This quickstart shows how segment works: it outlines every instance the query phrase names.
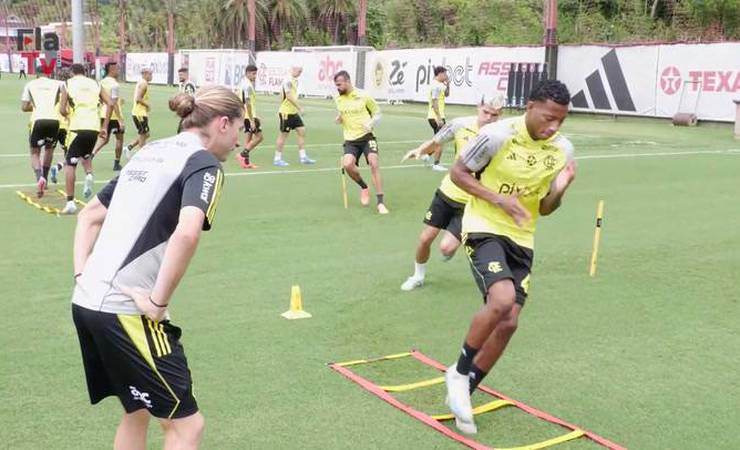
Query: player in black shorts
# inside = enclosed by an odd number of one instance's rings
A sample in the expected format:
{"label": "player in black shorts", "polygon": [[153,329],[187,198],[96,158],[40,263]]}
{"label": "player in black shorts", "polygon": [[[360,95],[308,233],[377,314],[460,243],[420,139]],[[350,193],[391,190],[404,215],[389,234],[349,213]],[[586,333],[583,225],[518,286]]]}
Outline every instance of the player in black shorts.
{"label": "player in black shorts", "polygon": [[[164,430],[164,449],[198,449],[205,424],[193,392],[193,382],[181,341],[182,331],[169,320],[168,307],[175,297],[174,293],[196,250],[202,232],[212,227],[222,190],[224,177],[221,166],[237,143],[243,118],[242,102],[229,89],[219,86],[202,87],[194,97],[181,92],[172,100],[179,117],[183,119],[184,132],[146,146],[146,155],[137,155],[129,161],[121,177],[117,177],[98,193],[79,215],[74,244],[74,287],[72,313],[80,345],[90,401],[94,404],[110,396],[116,396],[125,411],[114,440],[115,449],[145,449],[150,417],[158,419]],[[142,198],[157,198],[157,201],[141,202]]]}
{"label": "player in black shorts", "polygon": [[[110,97],[113,102],[113,110],[107,128],[107,135],[100,137],[93,151],[93,157],[97,155],[104,146],[108,144],[111,136],[115,136],[115,148],[113,170],[119,172],[122,168],[120,162],[124,143],[125,125],[121,109],[121,100],[119,90],[119,85],[117,79],[119,75],[119,66],[114,62],[110,62],[105,64],[105,71],[106,75],[100,82],[101,89]],[[99,108],[101,127],[103,124],[106,112],[105,108]]]}

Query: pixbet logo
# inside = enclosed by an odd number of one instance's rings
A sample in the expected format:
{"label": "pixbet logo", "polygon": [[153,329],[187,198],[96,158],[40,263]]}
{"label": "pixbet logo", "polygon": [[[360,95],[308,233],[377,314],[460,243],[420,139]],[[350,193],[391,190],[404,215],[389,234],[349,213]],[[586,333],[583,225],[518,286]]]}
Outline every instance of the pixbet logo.
{"label": "pixbet logo", "polygon": [[660,86],[664,93],[668,95],[672,95],[676,93],[680,88],[682,79],[679,70],[674,66],[667,66],[662,72],[660,78]]}
{"label": "pixbet logo", "polygon": [[[454,85],[459,87],[463,85],[472,86],[472,81],[470,75],[474,67],[470,63],[470,58],[466,56],[464,65],[451,66],[446,64],[446,59],[443,57],[441,65],[442,66],[446,67],[449,78]],[[431,59],[428,59],[427,65],[418,65],[416,73],[416,82],[415,91],[418,92],[421,85],[429,85],[434,77],[434,66],[431,62]]]}
{"label": "pixbet logo", "polygon": [[343,68],[343,61],[333,61],[328,55],[326,58],[320,61],[319,69],[318,78],[320,82],[329,81],[333,80],[334,75]]}

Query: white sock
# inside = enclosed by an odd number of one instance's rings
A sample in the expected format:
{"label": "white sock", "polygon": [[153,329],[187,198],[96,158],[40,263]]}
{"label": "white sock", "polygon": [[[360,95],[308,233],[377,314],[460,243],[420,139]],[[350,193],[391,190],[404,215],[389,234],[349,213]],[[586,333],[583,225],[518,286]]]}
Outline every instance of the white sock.
{"label": "white sock", "polygon": [[303,159],[307,157],[305,149],[299,149],[299,156],[302,160]]}
{"label": "white sock", "polygon": [[414,278],[422,278],[422,280],[425,276],[425,273],[426,263],[415,263],[415,269]]}
{"label": "white sock", "polygon": [[275,161],[283,160],[282,159],[282,151],[275,151],[274,160]]}

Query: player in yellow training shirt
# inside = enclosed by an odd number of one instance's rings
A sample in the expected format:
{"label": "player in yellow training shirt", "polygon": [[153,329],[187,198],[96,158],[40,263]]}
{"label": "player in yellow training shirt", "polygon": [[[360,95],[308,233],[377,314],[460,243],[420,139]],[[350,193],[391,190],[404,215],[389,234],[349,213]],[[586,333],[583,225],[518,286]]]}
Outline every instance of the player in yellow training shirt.
{"label": "player in yellow training shirt", "polygon": [[477,433],[472,410],[470,396],[501,355],[517,327],[518,317],[527,296],[533,259],[535,225],[539,217],[553,213],[560,205],[565,192],[575,177],[574,149],[569,140],[558,133],[568,113],[570,95],[565,85],[557,80],[546,80],[535,86],[530,93],[525,115],[481,127],[476,138],[470,141],[451,170],[452,181],[471,195],[463,216],[463,240],[475,280],[484,298],[484,304],[473,317],[458,362],[449,367],[446,373],[448,404],[456,419],[457,428],[466,433]]}
{"label": "player in yellow training shirt", "polygon": [[[72,64],[71,71],[73,76],[67,81],[61,97],[60,113],[69,117],[69,129],[67,139],[67,148],[65,173],[66,183],[67,204],[61,213],[66,214],[72,214],[76,212],[76,206],[74,201],[76,170],[77,163],[81,160],[88,160],[92,157],[92,153],[99,135],[105,139],[107,135],[107,129],[113,107],[110,97],[102,90],[96,81],[85,76],[85,67],[80,64]],[[86,198],[92,195],[93,176],[91,171],[86,174],[83,194]],[[106,106],[106,112],[101,125],[97,106],[99,102]]]}
{"label": "player in yellow training shirt", "polygon": [[[46,188],[47,180],[50,169],[59,128],[59,120],[55,109],[63,88],[60,82],[49,78],[43,71],[39,71],[39,77],[27,83],[24,87],[21,98],[21,109],[25,112],[31,112],[29,127],[29,141],[31,153],[31,164],[37,184],[37,196],[42,197]],[[42,146],[45,150],[42,164],[40,155]]]}
{"label": "player in yellow training shirt", "polygon": [[294,65],[291,69],[291,77],[285,79],[281,87],[281,94],[282,100],[279,109],[279,134],[277,139],[273,165],[280,167],[284,167],[290,165],[282,158],[285,141],[291,130],[295,130],[297,135],[297,142],[299,150],[299,158],[301,164],[313,164],[316,162],[307,156],[305,149],[305,127],[302,119],[303,109],[298,102],[298,78],[302,72],[302,67]]}
{"label": "player in yellow training shirt", "polygon": [[334,77],[334,82],[339,94],[335,99],[338,115],[335,122],[342,125],[344,140],[343,148],[344,154],[342,162],[344,170],[361,188],[360,200],[363,206],[367,206],[369,202],[369,189],[358,171],[359,159],[363,155],[370,168],[377,199],[377,209],[380,214],[389,214],[388,210],[384,203],[384,197],[382,179],[380,172],[377,141],[372,131],[381,118],[380,110],[374,99],[364,91],[353,87],[348,72],[343,70],[336,73]]}
{"label": "player in yellow training shirt", "polygon": [[[453,257],[462,240],[462,218],[465,205],[468,201],[470,195],[455,185],[447,174],[436,192],[423,220],[424,224],[416,250],[415,267],[414,273],[401,286],[402,290],[409,291],[422,286],[425,280],[426,264],[429,259],[431,245],[441,231],[446,230],[440,244],[440,249],[446,261]],[[454,159],[457,160],[468,140],[476,136],[481,127],[498,120],[505,102],[503,96],[497,95],[493,97],[483,97],[480,102],[477,115],[457,118],[447,123],[437,132],[433,138],[407,153],[404,159],[418,159],[423,155],[437,153],[446,142],[454,142]]]}
{"label": "player in yellow training shirt", "polygon": [[258,69],[256,65],[250,64],[245,68],[245,77],[243,77],[237,89],[237,94],[244,105],[245,110],[244,123],[245,139],[243,151],[237,154],[237,159],[241,167],[245,169],[253,169],[258,167],[250,161],[250,152],[263,141],[263,137],[261,127],[261,123],[257,115],[256,108],[256,93],[254,85],[257,75]]}
{"label": "player in yellow training shirt", "polygon": [[[113,171],[120,171],[122,168],[120,164],[124,140],[125,126],[121,111],[122,105],[119,90],[118,75],[119,77],[119,67],[116,62],[109,62],[105,64],[105,70],[106,76],[100,81],[101,89],[110,97],[113,102],[113,111],[108,123],[107,134],[106,138],[100,137],[93,152],[93,156],[96,156],[101,149],[109,142],[111,135],[116,135]],[[99,107],[101,125],[105,117],[107,108],[102,103]]]}
{"label": "player in yellow training shirt", "polygon": [[137,82],[134,93],[134,102],[132,110],[133,121],[137,130],[137,137],[135,141],[127,145],[124,150],[124,154],[127,159],[131,158],[131,153],[136,146],[143,147],[150,135],[149,120],[148,116],[151,108],[149,100],[149,83],[152,79],[152,73],[151,69],[144,67],[141,71],[141,79]]}
{"label": "player in yellow training shirt", "polygon": [[[438,66],[434,68],[434,78],[430,86],[428,102],[428,111],[427,118],[435,136],[446,122],[445,109],[446,96],[449,96],[449,78],[447,73],[447,69],[443,66]],[[440,147],[433,154],[433,161],[432,170],[447,172],[446,168],[440,164],[442,148]]]}

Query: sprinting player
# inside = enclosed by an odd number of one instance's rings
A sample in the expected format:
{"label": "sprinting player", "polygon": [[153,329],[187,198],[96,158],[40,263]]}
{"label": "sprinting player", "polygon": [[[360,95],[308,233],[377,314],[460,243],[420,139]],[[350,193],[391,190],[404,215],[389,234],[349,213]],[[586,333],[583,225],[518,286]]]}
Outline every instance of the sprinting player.
{"label": "sprinting player", "polygon": [[364,156],[367,163],[370,167],[373,183],[375,187],[378,213],[384,215],[390,213],[384,203],[383,183],[379,165],[378,146],[373,130],[381,118],[380,110],[375,100],[365,92],[353,87],[348,71],[341,70],[334,75],[334,82],[339,94],[335,99],[338,115],[334,122],[342,125],[344,138],[342,166],[344,170],[360,187],[360,201],[363,206],[369,206],[369,190],[358,169],[360,157]]}
{"label": "sprinting player", "polygon": [[[184,133],[148,145],[146,159],[137,155],[127,164],[126,173],[146,175],[115,178],[80,213],[75,233],[74,248],[75,287],[72,299],[72,312],[80,344],[90,400],[94,405],[109,396],[117,396],[125,410],[113,443],[114,449],[145,449],[150,416],[158,419],[164,429],[164,449],[198,449],[204,429],[204,420],[193,394],[191,373],[180,340],[181,330],[169,321],[168,308],[197,248],[201,233],[212,228],[224,179],[221,166],[237,143],[243,118],[242,104],[235,94],[220,85],[200,88],[194,97],[181,92],[174,101],[178,115],[184,119]],[[141,198],[153,200],[142,204]]]}
{"label": "sprinting player", "polygon": [[[109,142],[111,135],[116,135],[115,151],[115,155],[113,167],[113,171],[119,171],[122,169],[120,162],[123,147],[125,128],[124,121],[121,112],[121,99],[119,93],[119,84],[117,80],[119,73],[119,67],[116,62],[108,62],[105,66],[105,71],[106,75],[100,82],[101,89],[110,97],[114,105],[112,114],[108,123],[107,133],[105,137],[100,136],[93,152],[93,157],[97,155],[102,148]],[[108,108],[102,103],[99,107],[100,121],[102,126]]]}
{"label": "sprinting player", "polygon": [[[111,99],[95,80],[85,76],[86,70],[82,64],[73,64],[71,67],[72,77],[66,81],[66,87],[62,92],[61,98],[60,113],[69,117],[65,173],[67,203],[61,214],[74,214],[77,210],[74,200],[77,163],[81,160],[87,160],[91,158],[97,140],[99,136],[106,140],[109,121],[114,107]],[[86,199],[92,195],[93,174],[90,165],[90,171],[86,173],[83,194]],[[99,119],[98,108],[99,101],[106,106],[106,113],[101,124]]]}
{"label": "sprinting player", "polygon": [[132,109],[132,114],[134,123],[137,130],[137,137],[135,141],[127,145],[124,150],[124,154],[128,160],[134,148],[138,146],[143,147],[150,135],[149,120],[149,114],[151,107],[149,100],[149,83],[152,79],[152,70],[146,67],[141,69],[141,79],[137,82],[134,93],[134,103]]}
{"label": "sprinting player", "polygon": [[[29,139],[31,158],[31,166],[34,172],[37,185],[37,194],[39,198],[43,197],[53,157],[53,152],[59,130],[59,120],[57,116],[56,108],[63,86],[59,81],[50,79],[44,72],[39,72],[38,78],[28,82],[24,87],[21,98],[21,109],[25,112],[31,112],[29,127],[30,132]],[[45,150],[42,163],[40,154],[42,146]]]}
{"label": "sprinting player", "polygon": [[530,94],[524,115],[482,127],[476,138],[470,141],[451,170],[452,181],[471,195],[463,216],[463,233],[465,249],[469,257],[474,278],[484,298],[484,304],[473,317],[457,363],[449,367],[446,373],[448,404],[456,419],[456,426],[464,433],[476,433],[470,398],[471,393],[489,372],[501,355],[517,327],[518,317],[527,296],[533,257],[535,227],[538,217],[553,213],[560,205],[566,190],[575,177],[574,149],[570,141],[558,132],[568,113],[570,95],[565,85],[556,80],[547,80],[535,86]]}
{"label": "sprinting player", "polygon": [[305,149],[305,127],[301,117],[303,110],[298,101],[298,78],[301,74],[303,69],[299,66],[293,66],[291,69],[291,77],[284,81],[281,88],[282,101],[279,108],[279,134],[277,139],[273,165],[283,167],[290,165],[283,158],[283,151],[286,139],[291,130],[295,130],[297,137],[297,142],[299,150],[300,164],[313,164],[316,162],[307,156]]}
{"label": "sprinting player", "polygon": [[[445,109],[445,100],[449,93],[449,80],[446,67],[438,66],[433,69],[435,77],[430,86],[428,104],[428,113],[427,118],[435,136],[446,122]],[[445,167],[440,164],[442,150],[441,146],[436,149],[432,157],[433,161],[432,170],[439,171],[448,171]]]}
{"label": "sprinting player", "polygon": [[189,69],[185,67],[181,67],[178,71],[178,80],[179,78],[178,90],[180,93],[184,93],[193,96],[195,95],[196,87],[195,83],[189,78]]}
{"label": "sprinting player", "polygon": [[[445,260],[453,257],[462,240],[462,218],[464,209],[469,199],[469,194],[455,185],[447,173],[435,194],[423,220],[424,224],[416,250],[414,273],[400,286],[403,291],[410,291],[424,284],[426,269],[426,264],[429,259],[431,245],[442,230],[446,230],[440,243],[440,249]],[[407,153],[404,159],[419,159],[422,155],[434,154],[446,143],[454,141],[454,160],[458,159],[468,140],[476,136],[480,128],[490,123],[497,121],[501,114],[505,99],[499,95],[492,98],[483,98],[479,104],[477,116],[470,116],[457,118],[445,124],[433,138]]]}
{"label": "sprinting player", "polygon": [[256,112],[256,92],[254,86],[258,70],[257,66],[250,64],[245,68],[245,76],[241,81],[237,90],[237,94],[243,102],[245,108],[244,129],[245,133],[244,150],[237,154],[237,159],[241,167],[245,169],[253,169],[259,167],[250,162],[250,152],[263,141],[263,136],[261,128],[261,124]]}

